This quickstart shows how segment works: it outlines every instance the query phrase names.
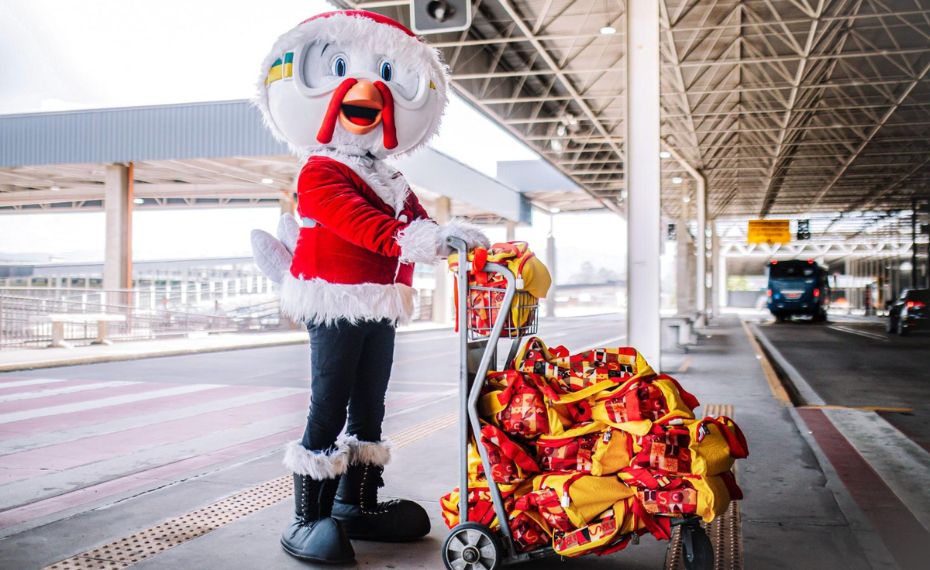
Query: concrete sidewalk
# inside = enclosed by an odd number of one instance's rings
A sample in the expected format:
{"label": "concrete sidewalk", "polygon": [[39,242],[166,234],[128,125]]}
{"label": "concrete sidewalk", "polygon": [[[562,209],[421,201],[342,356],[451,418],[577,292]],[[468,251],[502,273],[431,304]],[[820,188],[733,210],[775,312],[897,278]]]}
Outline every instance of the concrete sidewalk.
{"label": "concrete sidewalk", "polygon": [[[709,336],[686,355],[669,355],[663,366],[704,403],[730,404],[750,443],[751,457],[739,463],[738,479],[746,495],[741,505],[745,569],[840,568],[851,570],[886,567],[873,530],[864,522],[847,516],[840,504],[850,501],[845,489],[825,474],[818,459],[819,453],[799,430],[788,404],[775,399],[747,335],[736,318],[721,319],[706,331]],[[206,473],[180,479],[11,536],[0,543],[0,568],[40,568],[104,545],[131,555],[132,564],[142,568],[312,568],[286,555],[278,545],[279,534],[293,508],[285,488],[273,483],[285,474],[277,450],[269,447],[242,461],[220,465]],[[427,539],[412,544],[394,545],[356,542],[357,568],[441,568],[440,547],[448,531],[439,516],[438,498],[454,487],[459,456],[455,447],[457,398],[446,396],[421,407],[398,408],[398,414],[386,421],[385,432],[400,444],[393,463],[385,473],[385,495],[417,498],[433,517],[433,530]],[[663,567],[666,545],[646,536],[640,543],[612,556],[534,562],[526,567],[536,569],[606,568],[655,569]],[[454,378],[455,362],[447,357],[430,366],[413,365],[405,382],[426,385],[430,378]],[[207,511],[220,513],[209,522],[193,512],[246,490],[254,489],[240,507],[230,509],[224,503]],[[197,524],[175,522],[143,535],[170,543],[166,549],[148,547],[134,534],[169,520],[191,521]],[[65,568],[102,560],[111,555],[98,550]]]}

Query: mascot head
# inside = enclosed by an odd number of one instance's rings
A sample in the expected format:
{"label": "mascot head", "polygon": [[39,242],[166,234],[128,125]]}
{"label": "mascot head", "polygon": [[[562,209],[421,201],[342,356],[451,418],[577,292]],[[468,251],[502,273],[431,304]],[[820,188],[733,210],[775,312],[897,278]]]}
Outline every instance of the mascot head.
{"label": "mascot head", "polygon": [[307,154],[320,147],[350,147],[369,152],[379,158],[408,152],[423,145],[436,133],[447,101],[448,73],[436,50],[423,43],[403,25],[382,15],[365,11],[340,11],[320,14],[305,21],[279,38],[262,64],[256,102],[273,134],[297,152]]}

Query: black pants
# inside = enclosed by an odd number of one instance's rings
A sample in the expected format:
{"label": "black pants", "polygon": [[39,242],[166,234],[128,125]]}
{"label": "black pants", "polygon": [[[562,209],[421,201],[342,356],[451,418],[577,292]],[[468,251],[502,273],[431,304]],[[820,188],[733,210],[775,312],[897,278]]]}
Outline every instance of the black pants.
{"label": "black pants", "polygon": [[314,451],[330,450],[348,420],[347,433],[363,441],[380,441],[381,427],[385,413],[385,396],[392,367],[395,335],[394,323],[388,320],[362,321],[354,325],[343,319],[331,325],[308,324],[311,352],[311,401],[302,443],[305,448]]}

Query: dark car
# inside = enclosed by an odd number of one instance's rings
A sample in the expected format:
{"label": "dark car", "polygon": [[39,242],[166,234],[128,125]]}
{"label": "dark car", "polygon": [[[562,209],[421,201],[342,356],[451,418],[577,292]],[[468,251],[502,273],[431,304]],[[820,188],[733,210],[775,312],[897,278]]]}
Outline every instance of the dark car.
{"label": "dark car", "polygon": [[901,295],[889,308],[889,316],[886,328],[887,332],[903,335],[916,331],[930,328],[930,289],[909,289],[903,291]]}

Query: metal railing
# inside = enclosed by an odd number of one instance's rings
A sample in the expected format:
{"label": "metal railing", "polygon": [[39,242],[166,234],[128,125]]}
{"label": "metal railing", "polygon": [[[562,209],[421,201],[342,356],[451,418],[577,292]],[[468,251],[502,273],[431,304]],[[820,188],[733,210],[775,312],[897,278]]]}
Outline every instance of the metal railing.
{"label": "metal railing", "polygon": [[123,303],[111,302],[105,298],[79,299],[19,296],[0,293],[0,349],[15,347],[46,347],[52,342],[55,325],[63,328],[61,336],[70,343],[85,344],[98,339],[98,328],[103,321],[107,330],[106,339],[116,341],[151,339],[171,335],[182,335],[194,332],[218,332],[238,330],[237,321],[226,314],[214,315],[161,309],[143,310]]}
{"label": "metal railing", "polygon": [[[289,329],[295,325],[281,314],[276,292],[265,290],[261,292],[208,287],[175,288],[146,287],[114,290],[34,287],[18,287],[0,288],[0,349],[86,344],[104,339],[110,341],[146,340],[169,336],[180,336],[192,333],[249,332]],[[415,304],[414,320],[430,320],[432,311],[432,290],[421,290]]]}

